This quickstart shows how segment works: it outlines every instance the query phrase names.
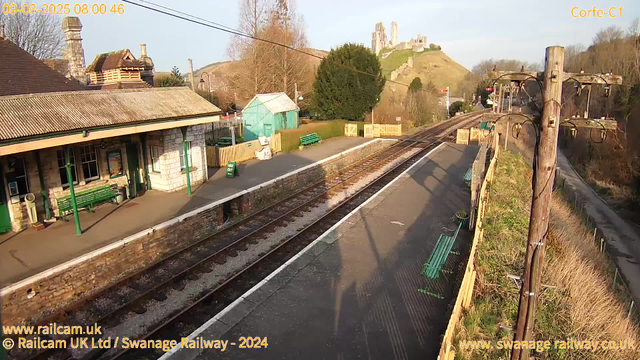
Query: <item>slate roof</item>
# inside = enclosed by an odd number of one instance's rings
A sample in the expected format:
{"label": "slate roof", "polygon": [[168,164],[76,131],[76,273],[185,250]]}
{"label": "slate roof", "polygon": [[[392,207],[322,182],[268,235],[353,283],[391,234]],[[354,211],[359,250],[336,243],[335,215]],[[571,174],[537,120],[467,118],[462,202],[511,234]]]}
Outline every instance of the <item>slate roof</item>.
{"label": "slate roof", "polygon": [[222,111],[186,87],[110,90],[92,90],[0,97],[0,141],[33,137],[42,135],[111,127],[115,126],[187,118],[201,117],[221,114]]}
{"label": "slate roof", "polygon": [[0,96],[26,94],[83,90],[84,86],[72,79],[68,79],[64,76],[51,68],[35,57],[22,49],[7,39],[0,38]]}

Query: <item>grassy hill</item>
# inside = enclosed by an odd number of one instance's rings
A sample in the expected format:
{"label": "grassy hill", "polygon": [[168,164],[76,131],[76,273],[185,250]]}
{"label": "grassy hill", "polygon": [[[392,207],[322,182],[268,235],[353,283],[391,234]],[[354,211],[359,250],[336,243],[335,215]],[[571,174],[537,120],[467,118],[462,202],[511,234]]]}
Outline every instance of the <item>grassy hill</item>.
{"label": "grassy hill", "polygon": [[[407,69],[394,80],[408,85],[415,77],[419,77],[424,85],[431,81],[439,89],[443,89],[449,86],[452,95],[457,94],[457,86],[464,77],[469,71],[449,57],[442,51],[427,51],[415,55],[413,69]],[[399,51],[395,51],[388,57],[381,61],[384,75],[390,74],[394,70],[404,63],[413,54],[413,50],[403,50]],[[406,93],[407,88],[398,84],[387,83],[385,91],[388,89],[395,93]]]}

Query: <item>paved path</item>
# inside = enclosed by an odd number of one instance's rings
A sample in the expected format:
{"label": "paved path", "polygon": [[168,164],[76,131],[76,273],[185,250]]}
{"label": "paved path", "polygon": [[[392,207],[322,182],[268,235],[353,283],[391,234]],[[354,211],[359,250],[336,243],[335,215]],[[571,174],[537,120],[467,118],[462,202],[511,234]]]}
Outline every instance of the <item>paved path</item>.
{"label": "paved path", "polygon": [[152,190],[137,198],[120,205],[105,204],[92,213],[80,211],[80,220],[84,233],[80,236],[75,236],[75,228],[72,217],[70,222],[59,221],[42,231],[27,230],[17,234],[11,233],[0,235],[0,288],[21,280],[42,271],[162,222],[210,203],[247,189],[369,141],[371,139],[341,137],[326,140],[321,144],[300,151],[278,154],[268,161],[252,160],[239,165],[239,178],[226,178],[223,169],[211,168],[209,181],[196,188],[192,197],[187,197],[186,190],[172,193],[166,193]]}
{"label": "paved path", "polygon": [[[226,339],[236,343],[241,336],[268,337],[268,349],[240,349],[232,345],[224,352],[210,350],[200,354],[187,350],[177,351],[172,360],[206,359],[435,359],[439,350],[440,336],[446,327],[450,310],[448,305],[454,296],[453,282],[443,281],[431,284],[432,289],[442,287],[446,300],[439,300],[416,291],[426,285],[426,279],[420,275],[421,267],[428,257],[441,233],[452,233],[456,226],[454,212],[469,208],[469,195],[461,178],[477,154],[477,147],[443,144],[421,163],[413,168],[414,173],[405,175],[346,219],[334,230],[323,236],[302,255],[250,294],[245,294],[244,299],[212,320],[199,336],[208,339]],[[464,252],[471,240],[470,232],[462,230],[457,245]],[[447,266],[455,269],[462,258],[453,256]]]}
{"label": "paved path", "polygon": [[595,222],[597,226],[607,240],[607,252],[613,257],[625,278],[628,282],[636,304],[640,304],[640,228],[636,225],[623,219],[601,198],[593,190],[577,173],[563,153],[558,151],[558,161],[559,172],[566,180],[566,185],[574,189],[585,203],[585,211]]}

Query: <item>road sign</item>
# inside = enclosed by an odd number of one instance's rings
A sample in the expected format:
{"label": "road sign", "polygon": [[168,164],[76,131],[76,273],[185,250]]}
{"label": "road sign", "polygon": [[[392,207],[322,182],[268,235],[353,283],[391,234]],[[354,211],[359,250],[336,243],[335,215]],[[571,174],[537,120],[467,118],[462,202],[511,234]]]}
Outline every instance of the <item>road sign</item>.
{"label": "road sign", "polygon": [[396,121],[399,122],[401,122],[401,117],[396,117]]}
{"label": "road sign", "polygon": [[449,91],[447,89],[443,89],[442,88],[441,93],[446,93]]}

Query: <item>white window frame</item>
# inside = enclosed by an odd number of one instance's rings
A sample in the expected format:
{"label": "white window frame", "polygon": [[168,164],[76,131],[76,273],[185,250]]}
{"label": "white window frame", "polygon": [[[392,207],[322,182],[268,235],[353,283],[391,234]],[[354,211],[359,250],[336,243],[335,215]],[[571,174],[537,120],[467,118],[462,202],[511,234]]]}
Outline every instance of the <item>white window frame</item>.
{"label": "white window frame", "polygon": [[[181,141],[180,146],[179,153],[181,170],[185,170],[186,168],[185,164],[184,163],[184,145]],[[193,168],[192,150],[191,145],[191,141],[187,141],[187,150],[188,160],[191,168],[192,166]]]}
{"label": "white window frame", "polygon": [[[24,175],[16,176],[16,185],[18,182],[18,178],[24,178],[24,180],[26,187],[26,192],[24,193],[20,193],[19,190],[19,185],[18,188],[18,194],[21,199],[23,199],[26,194],[30,192],[30,186],[28,176],[26,163],[24,159],[24,157],[18,156],[15,157],[16,161],[16,165],[19,161],[21,163],[24,174]],[[16,168],[17,167],[14,167],[14,173]]]}
{"label": "white window frame", "polygon": [[151,160],[151,164],[152,172],[157,173],[161,173],[160,167],[161,165],[161,160],[162,152],[159,145],[150,145],[150,152],[149,150]]}
{"label": "white window frame", "polygon": [[[98,156],[96,147],[90,144],[88,145],[84,145],[80,147],[81,167],[82,167],[83,175],[84,177],[84,164],[87,164],[95,162],[96,169],[97,175],[86,178],[83,179],[87,182],[94,180],[100,179],[100,174]],[[85,162],[87,154],[89,156],[93,155],[93,158]],[[85,153],[85,150],[89,150],[89,151]],[[91,150],[93,150],[93,154],[91,154]]]}
{"label": "white window frame", "polygon": [[[74,172],[75,173],[76,181],[73,182],[74,185],[77,185],[79,182],[76,163],[75,158],[75,152],[73,148],[71,148],[70,151],[70,160],[72,160],[73,173]],[[62,161],[63,165],[61,167],[58,162],[58,169],[65,169],[66,172],[66,166],[64,165],[65,161],[65,158],[64,149],[58,149],[57,152],[57,161],[61,160],[60,159],[60,154],[62,154]],[[69,182],[65,183],[62,183],[62,179],[60,178],[61,182],[61,186],[64,188],[70,186]]]}

